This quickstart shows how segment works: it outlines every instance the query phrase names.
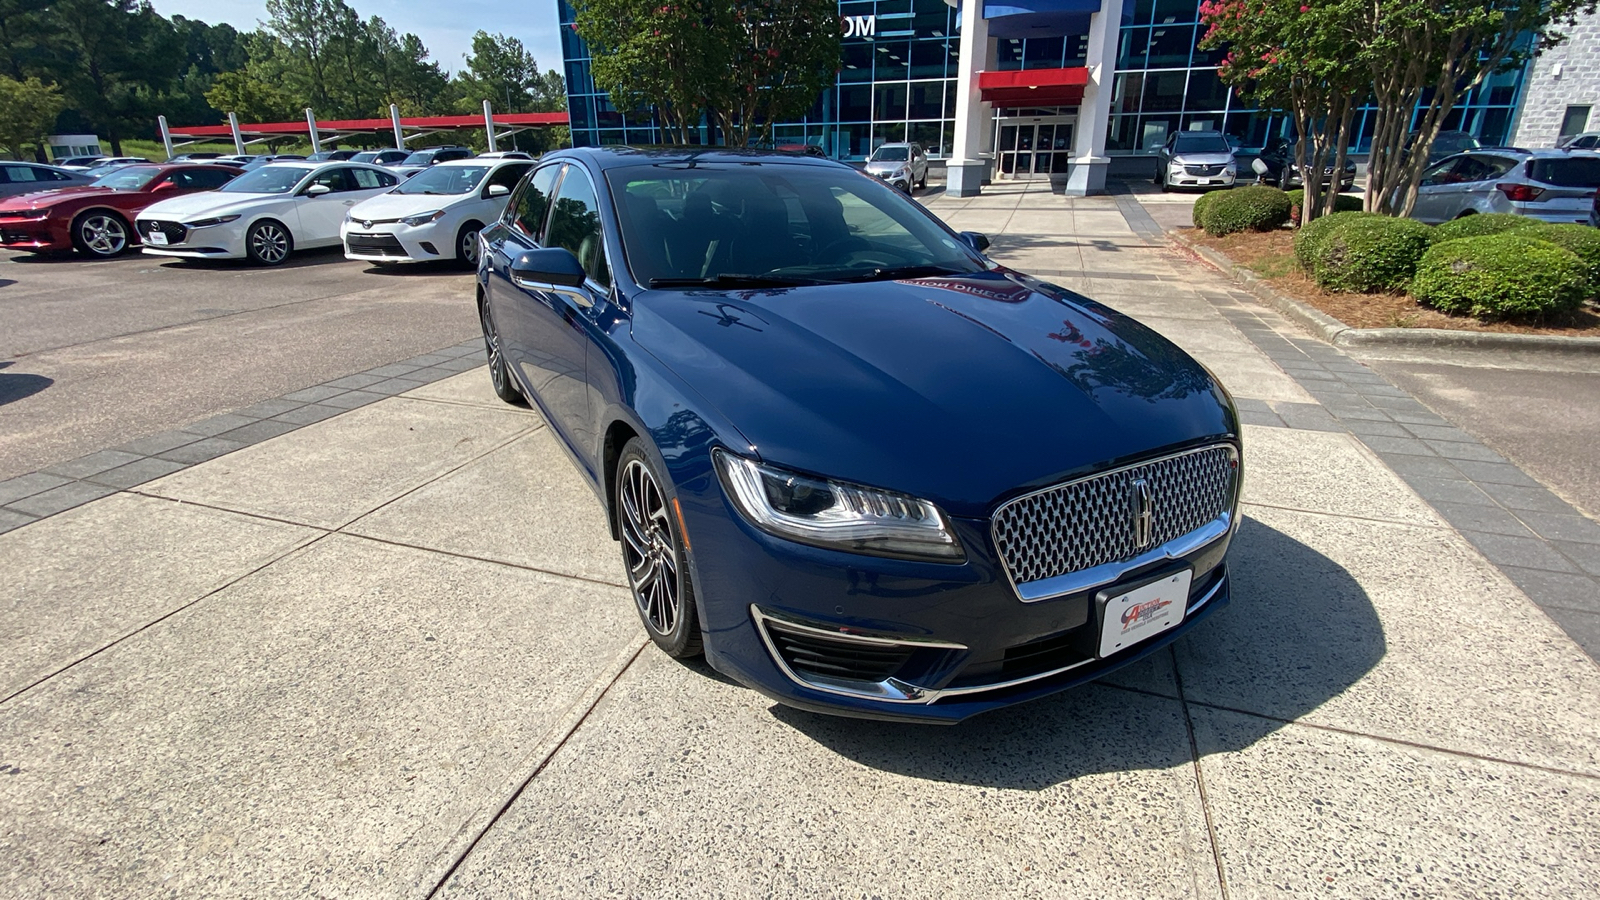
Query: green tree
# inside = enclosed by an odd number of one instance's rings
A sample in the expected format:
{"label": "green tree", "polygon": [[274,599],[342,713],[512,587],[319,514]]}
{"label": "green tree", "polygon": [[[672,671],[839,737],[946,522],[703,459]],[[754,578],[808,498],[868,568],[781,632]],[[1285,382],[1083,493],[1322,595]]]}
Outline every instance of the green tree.
{"label": "green tree", "polygon": [[707,109],[712,82],[729,75],[725,68],[719,70],[720,54],[713,25],[719,4],[709,0],[658,3],[641,0],[574,0],[576,32],[586,41],[592,54],[591,73],[597,87],[607,93],[613,106],[627,113],[646,114],[652,109],[665,121],[667,138],[686,145]]}
{"label": "green tree", "polygon": [[835,78],[841,58],[841,32],[835,0],[745,0],[736,4],[721,3],[713,20],[721,74],[710,82],[706,95],[707,105],[715,114],[728,145],[745,147],[754,139],[770,141],[772,122],[803,115]]}
{"label": "green tree", "polygon": [[547,111],[549,86],[540,72],[535,58],[518,39],[501,34],[490,34],[480,30],[473,36],[471,53],[465,57],[466,68],[456,75],[459,111],[466,113],[478,112],[484,100],[490,101],[496,109],[505,112]]}
{"label": "green tree", "polygon": [[43,83],[35,77],[19,80],[0,74],[0,147],[4,147],[14,158],[21,159],[36,155],[27,153],[25,148],[30,144],[37,148],[42,146],[56,119],[65,106],[65,99],[55,85]]}
{"label": "green tree", "polygon": [[49,8],[49,18],[59,29],[52,39],[58,41],[64,95],[73,109],[110,142],[114,154],[120,154],[122,137],[149,132],[154,119],[157,95],[179,78],[184,54],[170,23],[158,16],[148,4],[138,4],[133,0],[56,0]]}
{"label": "green tree", "polygon": [[1201,22],[1208,27],[1200,45],[1204,49],[1229,48],[1219,73],[1222,80],[1259,107],[1287,110],[1297,135],[1295,166],[1303,179],[1302,223],[1309,222],[1320,214],[1334,211],[1338,191],[1322,192],[1321,174],[1329,164],[1341,172],[1348,150],[1357,104],[1365,93],[1368,72],[1351,40],[1351,21],[1359,17],[1360,0],[1205,0],[1200,7]]}

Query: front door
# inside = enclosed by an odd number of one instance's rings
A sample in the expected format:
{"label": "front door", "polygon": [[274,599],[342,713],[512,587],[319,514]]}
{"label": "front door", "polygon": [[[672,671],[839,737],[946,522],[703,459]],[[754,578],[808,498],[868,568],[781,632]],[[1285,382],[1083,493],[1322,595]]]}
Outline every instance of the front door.
{"label": "front door", "polygon": [[996,152],[1001,177],[1020,180],[1048,177],[1052,173],[1066,173],[1072,150],[1074,116],[1025,119],[1000,119],[996,134]]}

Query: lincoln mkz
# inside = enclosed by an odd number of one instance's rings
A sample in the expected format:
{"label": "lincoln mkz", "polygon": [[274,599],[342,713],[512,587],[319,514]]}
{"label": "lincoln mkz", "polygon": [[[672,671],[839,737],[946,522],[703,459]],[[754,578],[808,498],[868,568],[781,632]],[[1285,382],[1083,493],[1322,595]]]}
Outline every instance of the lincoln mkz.
{"label": "lincoln mkz", "polygon": [[477,298],[494,388],[505,401],[531,400],[603,501],[646,632],[669,656],[705,655],[714,668],[784,704],[836,715],[949,723],[1091,680],[1170,643],[1229,600],[1226,554],[1239,519],[1240,429],[1231,397],[1207,370],[1153,330],[1095,301],[987,260],[983,235],[953,232],[900,191],[842,164],[794,155],[603,148],[550,153],[519,185],[500,220],[481,232]]}

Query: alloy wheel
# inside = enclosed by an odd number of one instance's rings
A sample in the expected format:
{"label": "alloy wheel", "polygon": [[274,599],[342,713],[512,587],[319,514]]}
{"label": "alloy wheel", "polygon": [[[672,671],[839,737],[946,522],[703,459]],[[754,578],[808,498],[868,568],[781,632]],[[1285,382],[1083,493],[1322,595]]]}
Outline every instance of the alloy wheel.
{"label": "alloy wheel", "polygon": [[287,256],[289,245],[288,237],[281,228],[270,223],[263,223],[254,228],[250,237],[250,247],[256,257],[264,263],[271,265],[280,262]]}
{"label": "alloy wheel", "polygon": [[654,477],[640,459],[631,459],[623,469],[619,491],[624,556],[637,603],[643,616],[655,631],[663,635],[672,633],[677,624],[681,609],[676,548],[671,532],[664,497]]}
{"label": "alloy wheel", "polygon": [[499,336],[487,303],[481,302],[481,321],[488,359],[488,363],[493,386],[497,393],[504,393],[505,383],[505,371],[501,355]]}
{"label": "alloy wheel", "polygon": [[120,219],[107,214],[95,214],[86,218],[80,226],[80,236],[84,245],[95,255],[109,257],[121,253],[128,245],[128,236],[126,228]]}

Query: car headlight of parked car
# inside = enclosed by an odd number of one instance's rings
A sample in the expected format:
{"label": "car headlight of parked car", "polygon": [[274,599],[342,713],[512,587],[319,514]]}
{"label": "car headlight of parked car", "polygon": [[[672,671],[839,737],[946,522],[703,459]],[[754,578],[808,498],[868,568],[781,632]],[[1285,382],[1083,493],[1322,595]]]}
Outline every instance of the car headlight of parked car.
{"label": "car headlight of parked car", "polygon": [[0,217],[8,218],[27,219],[40,219],[45,218],[50,214],[51,208],[47,207],[45,208],[18,210],[0,210]]}
{"label": "car headlight of parked car", "polygon": [[414,227],[424,225],[436,221],[445,215],[444,210],[435,210],[401,218],[399,221],[405,225]]}
{"label": "car headlight of parked car", "polygon": [[712,454],[726,490],[744,517],[757,527],[772,534],[806,544],[874,555],[942,562],[961,562],[966,556],[945,514],[930,502],[894,492],[808,476],[744,459],[719,449]]}
{"label": "car headlight of parked car", "polygon": [[241,215],[230,215],[203,219],[185,223],[188,228],[193,229],[209,227],[233,222],[239,219]]}

